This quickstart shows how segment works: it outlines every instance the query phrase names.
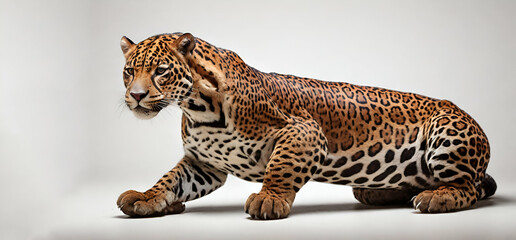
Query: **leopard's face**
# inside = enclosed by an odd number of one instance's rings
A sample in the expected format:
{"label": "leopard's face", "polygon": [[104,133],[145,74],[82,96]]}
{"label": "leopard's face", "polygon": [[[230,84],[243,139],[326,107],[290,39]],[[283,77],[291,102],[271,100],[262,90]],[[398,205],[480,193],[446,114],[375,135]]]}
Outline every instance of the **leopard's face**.
{"label": "leopard's face", "polygon": [[125,57],[126,61],[123,72],[123,78],[126,89],[125,98],[126,105],[139,119],[149,119],[154,117],[164,108],[172,104],[178,104],[191,93],[193,84],[192,77],[186,59],[187,53],[193,49],[194,41],[193,37],[185,36],[186,34],[175,40],[170,36],[162,35],[149,38],[137,44],[135,44],[124,36],[121,41],[121,47]]}

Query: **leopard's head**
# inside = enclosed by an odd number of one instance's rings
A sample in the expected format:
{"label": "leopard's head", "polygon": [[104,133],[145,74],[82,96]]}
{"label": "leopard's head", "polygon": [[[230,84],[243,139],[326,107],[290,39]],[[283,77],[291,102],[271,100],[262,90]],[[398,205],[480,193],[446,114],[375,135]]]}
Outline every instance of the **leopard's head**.
{"label": "leopard's head", "polygon": [[173,103],[179,103],[191,94],[193,82],[187,59],[195,46],[195,39],[191,34],[187,33],[178,37],[175,35],[160,35],[149,38],[135,45],[131,40],[126,37],[122,37],[121,42],[121,48],[126,60],[123,72],[123,76],[124,84],[126,88],[125,99],[126,104],[136,117],[143,119],[149,119],[154,117],[164,108]]}

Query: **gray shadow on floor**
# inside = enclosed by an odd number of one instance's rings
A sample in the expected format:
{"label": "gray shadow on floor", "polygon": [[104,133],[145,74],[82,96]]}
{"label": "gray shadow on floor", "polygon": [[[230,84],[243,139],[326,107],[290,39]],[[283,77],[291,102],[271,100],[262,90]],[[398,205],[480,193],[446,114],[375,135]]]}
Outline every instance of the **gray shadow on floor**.
{"label": "gray shadow on floor", "polygon": [[[362,204],[357,202],[358,203],[344,203],[340,204],[336,203],[328,204],[299,204],[292,207],[291,215],[324,212],[352,211],[363,210],[387,209],[404,208],[410,208],[410,205],[400,205],[378,206],[371,206]],[[186,209],[185,213],[201,213],[205,214],[216,213],[243,212],[244,210],[244,205],[237,204],[239,205],[206,206],[191,207]]]}
{"label": "gray shadow on floor", "polygon": [[190,209],[187,205],[186,208],[185,213],[221,213],[240,212],[244,212],[244,205],[242,204],[234,204],[232,205],[228,205],[208,206],[202,206],[190,207]]}
{"label": "gray shadow on floor", "polygon": [[163,217],[168,215],[164,215],[160,214],[162,215],[155,215],[147,216],[137,217],[133,216],[133,217],[126,215],[121,215],[113,216],[113,218],[124,219],[141,219],[154,218],[158,218]]}
{"label": "gray shadow on floor", "polygon": [[329,212],[353,211],[374,210],[397,209],[401,208],[405,208],[410,209],[410,204],[399,205],[395,205],[375,206],[362,204],[357,202],[358,203],[328,204],[306,205],[300,205],[292,207],[291,215],[316,213]]}

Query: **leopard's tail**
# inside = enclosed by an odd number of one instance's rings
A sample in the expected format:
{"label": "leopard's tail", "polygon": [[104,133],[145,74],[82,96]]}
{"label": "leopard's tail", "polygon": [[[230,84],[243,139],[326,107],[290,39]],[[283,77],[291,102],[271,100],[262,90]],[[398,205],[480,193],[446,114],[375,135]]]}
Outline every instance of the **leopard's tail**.
{"label": "leopard's tail", "polygon": [[481,182],[476,188],[477,192],[478,192],[480,197],[479,198],[480,200],[485,199],[491,196],[496,192],[497,186],[497,185],[495,181],[489,174],[485,174],[485,177]]}

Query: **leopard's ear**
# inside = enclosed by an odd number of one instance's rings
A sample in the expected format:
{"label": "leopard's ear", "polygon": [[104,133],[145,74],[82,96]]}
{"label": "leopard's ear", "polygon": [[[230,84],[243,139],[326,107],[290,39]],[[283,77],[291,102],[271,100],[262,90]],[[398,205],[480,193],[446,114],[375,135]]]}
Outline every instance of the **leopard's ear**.
{"label": "leopard's ear", "polygon": [[183,54],[185,56],[192,53],[193,50],[195,46],[195,40],[192,34],[188,33],[185,33],[176,40],[174,42],[175,47],[179,53]]}
{"label": "leopard's ear", "polygon": [[123,36],[120,42],[121,49],[125,57],[127,58],[127,57],[131,51],[135,48],[135,44],[128,38],[124,36]]}

